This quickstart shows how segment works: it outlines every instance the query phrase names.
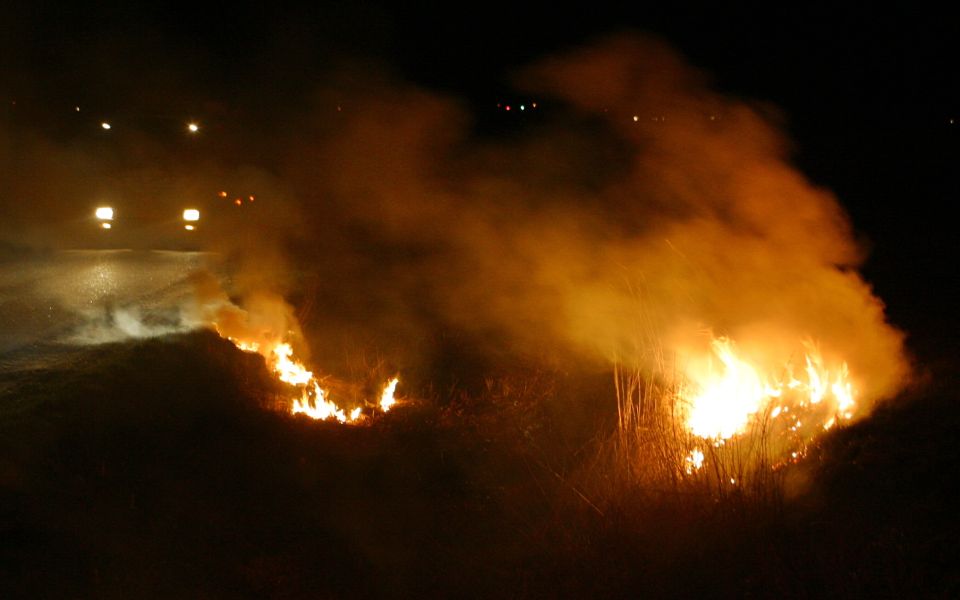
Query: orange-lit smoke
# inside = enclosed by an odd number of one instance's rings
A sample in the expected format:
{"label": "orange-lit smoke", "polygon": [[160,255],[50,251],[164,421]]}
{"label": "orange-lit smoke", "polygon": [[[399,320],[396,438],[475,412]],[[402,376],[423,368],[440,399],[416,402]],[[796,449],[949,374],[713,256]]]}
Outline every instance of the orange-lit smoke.
{"label": "orange-lit smoke", "polygon": [[[338,260],[317,267],[337,274],[336,282],[363,281],[365,299],[374,298],[390,308],[371,317],[377,323],[392,320],[405,332],[427,312],[448,326],[472,331],[502,349],[559,359],[618,361],[693,375],[693,364],[712,354],[714,340],[726,337],[763,377],[783,375],[784,364],[803,365],[809,343],[815,344],[826,373],[847,367],[849,384],[857,393],[857,415],[866,414],[872,402],[895,393],[906,382],[908,367],[902,350],[903,334],[885,322],[884,306],[855,269],[864,258],[846,214],[831,192],[812,184],[790,162],[789,147],[769,109],[714,93],[700,74],[663,43],[645,38],[617,37],[536,64],[518,74],[516,83],[543,108],[538,119],[493,139],[472,134],[468,113],[455,102],[423,91],[381,81],[351,91],[350,110],[303,135],[295,157],[286,162],[286,178],[322,201],[323,210],[313,213],[314,223],[350,223],[364,238],[335,242]],[[359,248],[372,240],[378,250],[372,254]]]}
{"label": "orange-lit smoke", "polygon": [[[183,200],[200,207],[212,247],[243,266],[234,282],[247,313],[199,286],[199,305],[218,308],[202,317],[233,338],[233,330],[275,342],[291,341],[299,356],[306,346],[285,297],[295,293],[312,309],[304,325],[323,366],[340,353],[344,340],[361,347],[373,345],[393,363],[429,362],[445,351],[439,343],[461,332],[496,356],[525,355],[604,367],[614,360],[691,376],[721,337],[736,343],[737,355],[766,379],[781,377],[785,365],[802,365],[811,341],[827,373],[837,373],[845,362],[861,416],[875,400],[896,393],[908,376],[901,333],[885,322],[884,306],[857,271],[864,257],[845,212],[830,192],[811,183],[790,163],[790,149],[770,109],[712,91],[705,77],[661,41],[621,35],[535,63],[514,77],[523,95],[538,103],[537,111],[512,111],[503,130],[472,122],[473,114],[456,100],[379,76],[367,64],[327,77],[310,110],[290,111],[283,126],[257,129],[226,127],[216,155],[172,158],[144,135],[117,134],[109,146],[61,146],[35,136],[24,137],[18,164],[1,169],[18,207],[7,228],[26,231],[25,222],[52,230],[73,219],[86,228],[87,202],[124,200],[146,220],[181,214]],[[257,199],[233,206],[234,195]]]}

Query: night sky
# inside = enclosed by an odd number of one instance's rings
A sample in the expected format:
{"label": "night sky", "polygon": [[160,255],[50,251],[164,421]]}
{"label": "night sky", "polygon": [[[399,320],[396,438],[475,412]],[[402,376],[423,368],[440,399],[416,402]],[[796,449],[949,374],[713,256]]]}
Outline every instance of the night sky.
{"label": "night sky", "polygon": [[[31,129],[61,141],[96,135],[101,115],[134,124],[176,153],[194,151],[183,146],[182,124],[191,118],[203,121],[208,139],[235,128],[268,132],[278,124],[289,129],[310,102],[312,90],[333,72],[376,70],[460,99],[472,108],[478,135],[507,135],[535,116],[503,113],[496,104],[523,100],[510,86],[516,70],[533,60],[617,32],[642,32],[660,36],[702,69],[721,92],[774,106],[794,144],[794,159],[808,178],[835,191],[872,254],[863,271],[891,306],[892,317],[910,328],[944,329],[924,322],[948,314],[955,303],[957,241],[948,211],[960,191],[956,175],[960,129],[960,85],[956,61],[960,53],[960,20],[953,14],[905,5],[889,11],[867,7],[819,8],[806,4],[764,8],[674,7],[663,3],[614,8],[589,3],[574,9],[498,3],[318,3],[306,7],[247,2],[211,3],[114,2],[85,6],[81,3],[4,3],[0,13],[0,95],[4,100],[3,116],[12,130]],[[209,140],[206,152],[222,150]]]}

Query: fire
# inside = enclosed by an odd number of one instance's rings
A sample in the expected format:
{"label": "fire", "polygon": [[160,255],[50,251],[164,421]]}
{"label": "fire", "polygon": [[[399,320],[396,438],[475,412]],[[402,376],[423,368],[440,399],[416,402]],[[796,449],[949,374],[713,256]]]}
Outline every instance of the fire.
{"label": "fire", "polygon": [[273,347],[272,352],[274,359],[272,366],[277,375],[280,380],[295,386],[301,386],[313,382],[315,386],[313,373],[300,364],[290,359],[294,351],[288,343],[280,343]]}
{"label": "fire", "polygon": [[[292,346],[284,341],[267,346],[255,341],[245,341],[227,337],[232,342],[242,351],[261,354],[265,359],[268,366],[278,379],[299,389],[299,396],[292,399],[290,413],[294,415],[304,415],[317,420],[335,419],[341,423],[353,423],[363,419],[363,408],[358,406],[348,411],[331,400],[327,391],[322,388],[313,372],[295,359]],[[384,385],[379,404],[380,408],[386,413],[396,402],[394,395],[399,379],[395,376]]]}
{"label": "fire", "polygon": [[694,448],[685,458],[685,471],[688,475],[702,468],[705,457],[703,453],[699,448]]}
{"label": "fire", "polygon": [[386,384],[382,392],[379,404],[380,407],[383,412],[387,412],[396,402],[394,395],[399,379],[395,376]]}
{"label": "fire", "polygon": [[846,362],[834,368],[826,366],[820,352],[808,343],[802,373],[795,378],[793,365],[787,363],[782,370],[785,376],[779,377],[762,372],[759,367],[740,356],[732,339],[719,338],[712,341],[711,356],[687,369],[687,385],[680,394],[687,429],[695,436],[720,442],[748,432],[754,427],[775,424],[799,438],[810,437],[854,416],[856,409],[856,396]]}
{"label": "fire", "polygon": [[361,417],[361,408],[357,407],[348,413],[334,403],[325,398],[326,394],[315,381],[311,381],[311,386],[303,387],[301,399],[294,399],[291,414],[302,414],[317,420],[326,420],[332,417],[342,423],[353,422]]}

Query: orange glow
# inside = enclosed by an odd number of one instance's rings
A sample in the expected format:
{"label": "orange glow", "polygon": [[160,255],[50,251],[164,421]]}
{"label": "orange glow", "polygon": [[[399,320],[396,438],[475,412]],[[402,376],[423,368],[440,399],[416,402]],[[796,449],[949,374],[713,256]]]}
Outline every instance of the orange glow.
{"label": "orange glow", "polygon": [[704,463],[705,456],[699,448],[696,448],[689,453],[685,459],[685,471],[688,475],[701,469]]}
{"label": "orange glow", "polygon": [[268,350],[256,342],[245,342],[231,339],[241,350],[258,353],[264,356],[268,366],[279,380],[299,389],[299,397],[292,398],[291,414],[302,414],[314,419],[323,420],[333,418],[342,423],[354,422],[362,417],[362,409],[358,406],[349,412],[328,399],[328,393],[321,388],[312,371],[293,358],[293,349],[289,343],[275,343]]}
{"label": "orange glow", "polygon": [[226,191],[221,191],[217,194],[222,198],[226,198],[228,195]]}
{"label": "orange glow", "polygon": [[360,413],[356,410],[351,411],[349,416],[339,406],[325,399],[325,392],[313,381],[312,387],[303,387],[302,398],[293,400],[292,415],[302,414],[316,420],[325,420],[333,418],[342,423],[358,420]]}
{"label": "orange glow", "polygon": [[234,202],[235,205],[239,206],[242,204],[242,200],[238,198],[234,200]]}
{"label": "orange glow", "polygon": [[395,405],[396,401],[394,395],[399,379],[394,377],[386,384],[382,392],[379,404],[381,409],[385,412],[389,411],[391,407]]}
{"label": "orange glow", "polygon": [[691,361],[686,370],[687,384],[680,395],[684,409],[686,427],[694,435],[701,438],[722,441],[766,425],[765,421],[782,423],[781,427],[793,435],[809,438],[841,421],[853,419],[856,409],[855,392],[846,363],[828,367],[817,349],[808,343],[802,373],[795,377],[793,364],[783,365],[777,376],[762,372],[760,368],[741,355],[732,340],[720,338],[712,340],[710,355]]}
{"label": "orange glow", "polygon": [[[290,401],[289,412],[293,415],[304,415],[316,420],[325,420],[334,419],[341,423],[354,423],[364,418],[362,405],[348,410],[331,399],[328,391],[321,386],[314,373],[294,358],[294,352],[291,344],[284,342],[267,345],[254,341],[239,340],[228,337],[238,348],[246,352],[257,353],[263,356],[269,368],[279,380],[297,389]],[[384,413],[395,404],[394,393],[399,379],[394,377],[384,385],[379,404]]]}

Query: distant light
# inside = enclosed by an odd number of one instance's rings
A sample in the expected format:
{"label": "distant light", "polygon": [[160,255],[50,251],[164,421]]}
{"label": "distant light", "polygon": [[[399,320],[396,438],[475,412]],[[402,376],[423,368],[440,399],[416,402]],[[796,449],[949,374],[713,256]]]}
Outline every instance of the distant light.
{"label": "distant light", "polygon": [[523,111],[525,111],[525,105],[521,104],[520,106],[520,110]]}
{"label": "distant light", "polygon": [[80,108],[79,106],[75,106],[75,112],[80,112]]}
{"label": "distant light", "polygon": [[255,196],[254,195],[250,195],[249,197],[249,201],[252,202],[256,201],[255,200]]}
{"label": "distant light", "polygon": [[188,231],[193,231],[195,230],[195,226],[191,224],[186,224],[185,226],[184,224],[184,229]]}
{"label": "distant light", "polygon": [[105,206],[96,208],[95,213],[96,218],[106,221],[113,220],[114,215],[114,211],[111,207]]}
{"label": "distant light", "polygon": [[226,198],[228,194],[227,193],[226,191],[221,191],[217,194],[221,197],[224,198]]}
{"label": "distant light", "polygon": [[185,209],[183,212],[183,221],[198,221],[200,217],[200,212],[196,209]]}
{"label": "distant light", "polygon": [[190,122],[192,123],[188,123],[187,128],[189,132],[194,133],[198,132],[199,131],[199,127],[196,123]]}
{"label": "distant light", "polygon": [[236,198],[234,202],[237,206],[240,206],[242,204],[242,200],[240,198]]}
{"label": "distant light", "polygon": [[532,108],[537,108],[537,104],[538,103],[534,102],[531,104]]}
{"label": "distant light", "polygon": [[510,111],[511,110],[511,106],[510,105],[506,105],[505,108],[506,111]]}
{"label": "distant light", "polygon": [[639,120],[639,116],[638,115],[634,115],[633,117],[633,121],[636,122],[640,121]]}
{"label": "distant light", "polygon": [[100,224],[103,229],[111,229],[112,225],[111,223],[107,222],[104,222]]}
{"label": "distant light", "polygon": [[101,128],[105,130],[109,130],[112,128],[110,123],[106,122],[102,122],[101,124]]}

